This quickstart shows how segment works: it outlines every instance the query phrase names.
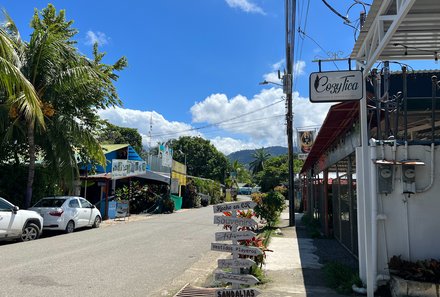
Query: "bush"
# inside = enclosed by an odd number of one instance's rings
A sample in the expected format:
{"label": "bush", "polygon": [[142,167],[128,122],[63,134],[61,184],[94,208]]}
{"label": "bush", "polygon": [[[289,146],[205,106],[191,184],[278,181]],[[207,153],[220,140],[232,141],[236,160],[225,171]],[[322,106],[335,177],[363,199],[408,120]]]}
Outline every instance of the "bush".
{"label": "bush", "polygon": [[172,213],[174,210],[174,201],[168,197],[165,197],[163,201],[163,213]]}
{"label": "bush", "polygon": [[269,227],[274,227],[276,224],[281,212],[285,206],[285,200],[283,195],[278,192],[271,191],[271,192],[262,195],[260,203],[257,202],[257,205],[254,210],[257,215],[262,218],[266,220]]}
{"label": "bush", "polygon": [[327,285],[331,288],[335,289],[338,293],[347,295],[352,293],[352,285],[354,284],[361,288],[362,282],[359,277],[357,273],[353,271],[350,267],[337,262],[330,262],[325,264],[323,268],[326,280]]}

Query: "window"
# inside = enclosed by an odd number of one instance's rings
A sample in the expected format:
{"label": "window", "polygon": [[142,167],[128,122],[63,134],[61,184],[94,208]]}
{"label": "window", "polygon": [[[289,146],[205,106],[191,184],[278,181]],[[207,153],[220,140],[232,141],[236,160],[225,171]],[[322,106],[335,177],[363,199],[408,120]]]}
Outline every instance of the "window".
{"label": "window", "polygon": [[78,200],[79,199],[73,199],[69,201],[69,207],[74,208],[79,208],[80,206]]}
{"label": "window", "polygon": [[82,208],[92,208],[91,202],[90,204],[87,200],[83,199],[80,199],[81,204]]}
{"label": "window", "polygon": [[0,211],[11,211],[13,207],[11,204],[2,199],[0,199]]}
{"label": "window", "polygon": [[61,207],[66,200],[67,199],[51,198],[43,198],[43,199],[37,202],[34,206],[35,207]]}

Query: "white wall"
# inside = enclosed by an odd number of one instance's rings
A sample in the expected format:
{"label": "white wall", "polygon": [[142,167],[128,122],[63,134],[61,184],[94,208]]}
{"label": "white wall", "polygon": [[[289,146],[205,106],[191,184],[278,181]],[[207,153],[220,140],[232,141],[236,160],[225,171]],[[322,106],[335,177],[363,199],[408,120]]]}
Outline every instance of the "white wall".
{"label": "white wall", "polygon": [[[440,253],[440,149],[435,147],[435,165],[431,164],[431,146],[416,146],[409,146],[407,152],[404,146],[397,147],[395,160],[416,159],[424,162],[425,166],[416,166],[416,190],[426,188],[430,183],[430,176],[431,166],[435,166],[434,183],[430,189],[425,192],[411,195],[403,194],[402,173],[402,166],[394,165],[394,186],[392,194],[377,194],[378,212],[386,215],[386,220],[377,222],[378,240],[377,246],[378,250],[378,273],[387,273],[387,265],[389,258],[395,255],[401,255],[404,260],[420,260],[433,258],[440,259]],[[376,150],[378,159],[394,160],[394,154],[391,146],[381,147],[371,148]]]}

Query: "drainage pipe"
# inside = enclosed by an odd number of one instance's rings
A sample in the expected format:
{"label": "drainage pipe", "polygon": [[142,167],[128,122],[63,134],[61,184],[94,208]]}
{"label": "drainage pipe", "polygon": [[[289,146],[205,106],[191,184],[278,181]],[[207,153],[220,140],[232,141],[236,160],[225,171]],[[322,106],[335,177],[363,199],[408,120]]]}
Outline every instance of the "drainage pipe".
{"label": "drainage pipe", "polygon": [[[377,273],[377,240],[378,236],[377,227],[377,215],[378,217],[377,202],[378,195],[377,186],[377,170],[376,166],[373,162],[369,162],[371,178],[370,180],[371,198],[371,249],[372,255],[371,262],[371,269],[370,273],[373,280],[374,290],[376,290],[377,286],[377,279],[376,281]],[[370,141],[371,156],[369,161],[376,160],[377,156],[377,149],[375,141]],[[383,142],[381,142],[382,149],[384,145]]]}

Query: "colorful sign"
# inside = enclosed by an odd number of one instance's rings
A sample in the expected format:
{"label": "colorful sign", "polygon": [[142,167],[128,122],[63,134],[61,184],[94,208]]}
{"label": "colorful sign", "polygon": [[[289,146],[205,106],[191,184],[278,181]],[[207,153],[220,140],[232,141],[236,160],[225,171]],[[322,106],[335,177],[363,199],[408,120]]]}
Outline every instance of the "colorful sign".
{"label": "colorful sign", "polygon": [[238,210],[252,209],[257,205],[255,202],[251,201],[242,201],[244,202],[228,203],[221,204],[215,205],[213,207],[214,213],[227,212],[227,211]]}
{"label": "colorful sign", "polygon": [[359,70],[352,71],[341,71],[319,72],[311,73],[309,84],[309,97],[311,102],[329,102],[350,101],[362,99],[364,95],[363,88],[363,73]]}
{"label": "colorful sign", "polygon": [[211,250],[215,251],[236,253],[238,254],[252,256],[257,256],[262,254],[262,250],[260,248],[247,246],[231,244],[215,243],[211,243]]}
{"label": "colorful sign", "polygon": [[214,224],[231,225],[236,225],[248,227],[253,227],[257,226],[257,222],[255,220],[246,218],[237,218],[226,216],[214,216]]}
{"label": "colorful sign", "polygon": [[257,235],[257,234],[251,231],[240,231],[238,232],[219,232],[215,233],[215,240],[218,241],[241,240],[251,239]]}
{"label": "colorful sign", "polygon": [[310,152],[314,142],[314,137],[315,131],[311,130],[313,131],[298,131],[298,145],[301,153],[303,154],[307,154]]}
{"label": "colorful sign", "polygon": [[171,168],[172,166],[172,162],[173,150],[166,145],[160,145],[159,148],[159,157],[161,160],[161,164],[162,166]]}
{"label": "colorful sign", "polygon": [[146,172],[147,162],[143,161],[128,160],[122,159],[113,159],[112,162],[112,178],[124,176],[130,176],[142,174]]}
{"label": "colorful sign", "polygon": [[248,268],[254,265],[256,265],[256,262],[250,259],[239,258],[237,259],[218,259],[218,268],[222,268],[220,269],[227,268]]}

